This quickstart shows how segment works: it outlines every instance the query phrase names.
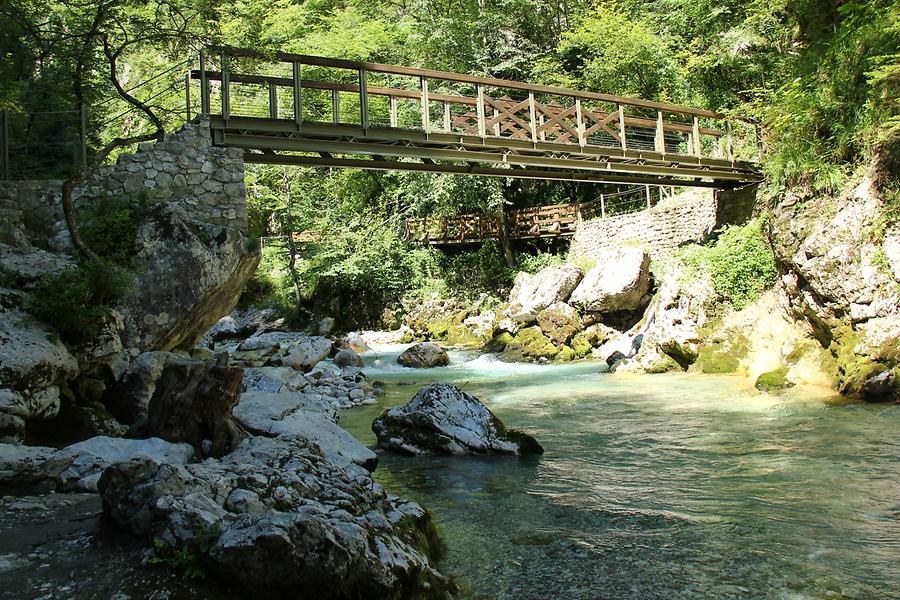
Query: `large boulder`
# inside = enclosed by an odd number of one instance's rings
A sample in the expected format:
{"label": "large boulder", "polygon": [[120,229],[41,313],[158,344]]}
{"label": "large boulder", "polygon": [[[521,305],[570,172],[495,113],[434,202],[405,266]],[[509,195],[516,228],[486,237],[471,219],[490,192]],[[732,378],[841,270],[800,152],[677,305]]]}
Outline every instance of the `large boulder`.
{"label": "large boulder", "polygon": [[315,444],[328,459],[337,464],[354,463],[373,471],[378,461],[376,454],[367,448],[346,431],[337,425],[338,417],[335,410],[323,404],[319,397],[312,394],[294,393],[275,393],[255,392],[242,395],[240,402],[234,411],[235,418],[251,433],[287,439],[300,439]]}
{"label": "large boulder", "polygon": [[542,332],[554,342],[561,345],[566,344],[577,334],[583,330],[582,321],[577,311],[571,305],[561,302],[556,302],[540,312],[537,317],[537,322]]}
{"label": "large boulder", "polygon": [[549,338],[543,333],[540,327],[532,326],[520,330],[512,339],[506,340],[505,348],[501,355],[501,359],[508,362],[528,361],[529,362],[551,360],[559,354],[560,348]]}
{"label": "large boulder", "polygon": [[339,367],[363,367],[363,362],[360,356],[353,350],[349,348],[341,349],[334,357],[332,362]]}
{"label": "large boulder", "polygon": [[413,345],[398,356],[397,363],[405,367],[416,368],[430,368],[434,367],[445,366],[449,364],[449,356],[446,351],[439,346],[430,342],[426,342]]}
{"label": "large boulder", "polygon": [[14,444],[0,444],[0,483],[21,489],[34,488],[45,491],[96,492],[98,481],[103,471],[112,464],[139,459],[150,459],[160,463],[185,465],[194,458],[194,450],[189,444],[175,444],[157,438],[133,439],[97,436],[59,450],[36,446],[26,446]]}
{"label": "large boulder", "polygon": [[540,311],[555,303],[567,301],[582,279],[584,275],[580,268],[573,265],[566,265],[546,267],[535,274],[519,273],[517,277],[509,298],[510,306],[506,312],[510,317],[519,322],[526,323],[534,321]]}
{"label": "large boulder", "polygon": [[296,370],[305,372],[310,370],[317,364],[329,356],[333,347],[333,342],[326,338],[318,336],[308,336],[295,344],[290,350],[284,360],[284,364],[293,368]]}
{"label": "large boulder", "polygon": [[26,313],[15,309],[9,311],[0,310],[0,441],[16,441],[22,436],[27,420],[46,420],[56,416],[60,407],[60,387],[78,373],[78,363],[52,330]]}
{"label": "large boulder", "polygon": [[508,430],[498,418],[479,400],[451,384],[438,383],[423,387],[407,405],[389,409],[373,422],[372,428],[377,437],[379,447],[412,455],[435,454],[482,454],[495,453],[518,454],[543,454],[543,448],[530,435],[514,430]]}
{"label": "large boulder", "polygon": [[640,248],[622,248],[605,254],[597,260],[598,264],[586,274],[572,294],[569,303],[586,312],[604,313],[637,310],[640,306],[641,300],[650,289],[650,258],[646,251]]}
{"label": "large boulder", "polygon": [[116,464],[105,471],[99,485],[105,513],[121,527],[151,543],[196,556],[201,566],[226,583],[235,584],[256,596],[324,600],[352,598],[415,598],[423,600],[446,600],[455,593],[455,587],[434,569],[431,562],[437,551],[436,536],[429,516],[419,505],[388,495],[364,470],[354,465],[345,467],[332,463],[313,446],[297,440],[250,437],[226,457],[183,466],[161,464],[148,460]]}
{"label": "large boulder", "polygon": [[286,327],[285,321],[275,309],[269,308],[258,309],[254,307],[250,307],[243,311],[236,311],[222,318],[211,327],[206,335],[210,341],[215,342],[232,339],[241,339],[267,332],[285,331]]}
{"label": "large boulder", "polygon": [[195,346],[203,334],[223,316],[232,311],[259,261],[259,255],[251,249],[243,232],[237,228],[195,222],[180,204],[167,202],[154,205],[138,228],[135,247],[140,249],[132,259],[132,269],[136,276],[130,292],[113,307],[123,316],[122,343],[132,358],[143,352],[153,350],[167,351]]}

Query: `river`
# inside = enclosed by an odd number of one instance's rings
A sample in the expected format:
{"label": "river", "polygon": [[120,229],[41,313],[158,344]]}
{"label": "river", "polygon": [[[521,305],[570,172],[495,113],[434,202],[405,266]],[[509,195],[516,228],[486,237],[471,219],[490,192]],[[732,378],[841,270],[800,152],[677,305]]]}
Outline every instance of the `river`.
{"label": "river", "polygon": [[399,368],[394,360],[403,347],[383,347],[363,355],[370,378],[384,382],[386,394],[377,405],[344,411],[340,423],[367,445],[375,443],[370,424],[385,408],[407,402],[424,383],[452,381],[484,401],[507,425],[533,434],[547,451],[540,458],[492,457],[408,457],[384,453],[374,478],[392,492],[418,501],[432,512],[447,547],[439,568],[459,581],[466,598],[516,600],[724,598],[900,598],[900,405],[867,405],[842,402],[827,390],[794,388],[778,395],[759,393],[744,378],[721,376],[600,374],[597,363],[584,362],[561,365],[504,364],[488,356],[451,351],[451,367],[425,370]]}

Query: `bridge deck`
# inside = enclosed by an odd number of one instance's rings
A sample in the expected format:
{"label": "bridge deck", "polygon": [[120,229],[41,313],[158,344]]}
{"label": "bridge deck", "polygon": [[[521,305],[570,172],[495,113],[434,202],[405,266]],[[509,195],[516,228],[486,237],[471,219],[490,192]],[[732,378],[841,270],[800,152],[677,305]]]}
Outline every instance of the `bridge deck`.
{"label": "bridge deck", "polygon": [[245,148],[248,162],[468,174],[475,175],[602,182],[734,188],[760,179],[752,162],[736,160],[735,155],[756,146],[749,129],[716,112],[656,102],[454,73],[284,53],[267,58],[252,50],[227,49],[218,54],[218,69],[211,68],[209,56],[201,56],[200,70],[192,71],[191,78],[199,81],[200,112],[209,115],[216,144]]}

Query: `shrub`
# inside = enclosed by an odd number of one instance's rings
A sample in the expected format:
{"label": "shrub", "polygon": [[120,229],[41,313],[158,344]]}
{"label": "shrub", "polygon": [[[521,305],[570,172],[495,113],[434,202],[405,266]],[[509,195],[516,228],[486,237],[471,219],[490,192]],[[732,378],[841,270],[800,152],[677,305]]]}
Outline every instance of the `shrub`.
{"label": "shrub", "polygon": [[73,269],[68,269],[54,275],[44,277],[32,292],[27,304],[28,311],[56,329],[64,341],[79,344],[86,343],[98,335],[109,309],[109,304],[126,293],[131,288],[132,276],[130,272],[110,261],[102,258],[86,262]]}
{"label": "shrub", "polygon": [[774,284],[777,272],[774,255],[763,236],[761,221],[758,220],[743,226],[729,226],[722,229],[717,240],[713,245],[705,247],[694,246],[682,252],[681,257],[690,266],[707,271],[710,276],[714,289],[737,309],[743,308],[757,299],[762,291],[769,288]]}
{"label": "shrub", "polygon": [[107,196],[94,200],[90,206],[81,212],[79,231],[86,244],[99,256],[123,266],[127,266],[136,251],[136,240],[138,226],[146,214],[148,206],[147,198],[144,193],[134,198]]}

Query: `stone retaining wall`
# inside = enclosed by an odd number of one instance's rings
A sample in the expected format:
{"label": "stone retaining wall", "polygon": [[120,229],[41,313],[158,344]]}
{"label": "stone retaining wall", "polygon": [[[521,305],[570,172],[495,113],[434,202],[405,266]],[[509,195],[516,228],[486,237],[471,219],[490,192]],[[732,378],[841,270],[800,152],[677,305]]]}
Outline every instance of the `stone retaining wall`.
{"label": "stone retaining wall", "polygon": [[174,202],[182,204],[191,220],[247,230],[246,191],[244,181],[243,150],[213,146],[208,120],[202,120],[197,123],[189,123],[176,132],[166,135],[162,142],[146,142],[138,145],[136,153],[121,155],[115,164],[102,168],[82,193],[92,195],[99,191],[119,195],[136,195],[145,192],[149,198]]}
{"label": "stone retaining wall", "polygon": [[596,258],[606,251],[626,245],[640,245],[653,254],[670,252],[688,243],[699,243],[708,240],[715,231],[725,224],[741,224],[751,216],[755,199],[755,186],[736,191],[689,190],[648,210],[584,222],[578,229],[573,239],[571,249],[573,254],[590,258]]}

